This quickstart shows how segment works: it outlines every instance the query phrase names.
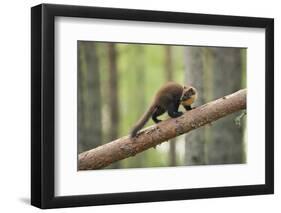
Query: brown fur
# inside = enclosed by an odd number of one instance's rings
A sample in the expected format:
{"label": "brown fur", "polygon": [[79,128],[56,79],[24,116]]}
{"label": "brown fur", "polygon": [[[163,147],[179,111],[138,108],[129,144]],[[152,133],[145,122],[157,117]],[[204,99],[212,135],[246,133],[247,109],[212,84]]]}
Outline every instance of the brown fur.
{"label": "brown fur", "polygon": [[135,125],[130,133],[131,137],[135,137],[137,133],[145,124],[149,119],[152,115],[152,119],[157,123],[161,121],[156,118],[167,111],[170,117],[177,117],[183,114],[180,111],[179,113],[178,108],[181,103],[187,111],[191,109],[190,105],[195,101],[196,97],[196,92],[195,88],[183,86],[177,83],[173,82],[168,82],[160,88],[156,94],[152,103],[148,109]]}

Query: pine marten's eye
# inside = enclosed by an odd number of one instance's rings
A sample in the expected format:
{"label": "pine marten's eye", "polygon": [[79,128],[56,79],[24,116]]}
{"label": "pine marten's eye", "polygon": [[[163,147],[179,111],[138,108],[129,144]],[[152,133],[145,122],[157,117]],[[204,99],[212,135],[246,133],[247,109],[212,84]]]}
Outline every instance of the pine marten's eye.
{"label": "pine marten's eye", "polygon": [[194,95],[195,93],[193,89],[191,89],[188,91],[190,95]]}

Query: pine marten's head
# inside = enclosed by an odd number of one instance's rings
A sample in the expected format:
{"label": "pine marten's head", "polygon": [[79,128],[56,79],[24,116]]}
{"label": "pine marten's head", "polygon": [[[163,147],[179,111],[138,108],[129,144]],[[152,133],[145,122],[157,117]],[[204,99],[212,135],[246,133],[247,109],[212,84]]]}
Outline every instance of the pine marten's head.
{"label": "pine marten's head", "polygon": [[197,92],[195,88],[191,86],[184,86],[183,88],[183,92],[182,96],[180,100],[182,105],[186,106],[190,106],[195,101],[197,97]]}

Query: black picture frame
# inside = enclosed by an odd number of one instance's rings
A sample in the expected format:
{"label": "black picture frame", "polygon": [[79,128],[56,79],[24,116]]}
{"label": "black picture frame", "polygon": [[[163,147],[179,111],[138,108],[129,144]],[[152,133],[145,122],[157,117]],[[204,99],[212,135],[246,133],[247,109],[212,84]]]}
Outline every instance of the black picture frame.
{"label": "black picture frame", "polygon": [[[201,14],[172,12],[108,8],[96,7],[43,4],[31,8],[31,204],[44,209],[48,208],[71,207],[97,205],[129,203],[161,201],[204,198],[267,194],[274,193],[274,83],[274,20],[270,18],[264,18],[233,16]],[[266,89],[266,109],[265,166],[265,184],[257,185],[233,186],[192,189],[185,189],[121,193],[65,196],[56,197],[54,194],[55,184],[54,180],[55,176],[54,166],[55,136],[55,108],[54,61],[55,57],[54,50],[54,19],[59,16],[69,17],[92,18],[154,22],[191,24],[244,27],[255,28],[264,28],[266,33],[265,64],[266,78],[265,77]]]}

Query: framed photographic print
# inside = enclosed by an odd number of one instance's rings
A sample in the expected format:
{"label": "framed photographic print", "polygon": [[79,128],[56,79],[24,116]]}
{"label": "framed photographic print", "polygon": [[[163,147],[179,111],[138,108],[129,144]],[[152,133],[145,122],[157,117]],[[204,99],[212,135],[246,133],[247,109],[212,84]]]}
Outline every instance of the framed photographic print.
{"label": "framed photographic print", "polygon": [[41,208],[52,208],[144,202],[266,194],[274,193],[274,157],[273,153],[274,137],[274,20],[269,18],[244,17],[172,12],[77,6],[43,4],[31,8],[31,84],[32,107],[31,168],[31,204]]}

